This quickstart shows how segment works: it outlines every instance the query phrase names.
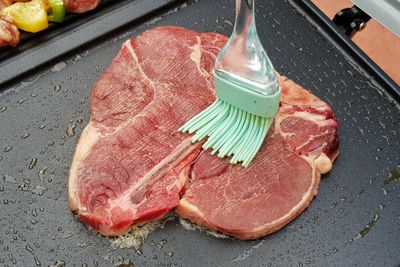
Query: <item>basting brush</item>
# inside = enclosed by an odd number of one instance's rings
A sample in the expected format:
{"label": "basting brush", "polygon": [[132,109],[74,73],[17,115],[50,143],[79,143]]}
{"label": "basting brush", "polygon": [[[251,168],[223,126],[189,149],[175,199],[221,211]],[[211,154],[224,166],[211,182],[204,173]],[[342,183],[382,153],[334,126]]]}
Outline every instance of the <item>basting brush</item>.
{"label": "basting brush", "polygon": [[280,96],[280,88],[277,75],[259,39],[256,28],[254,13],[254,0],[236,0],[236,18],[233,32],[226,44],[218,54],[213,72],[217,97],[214,103],[184,124],[178,131],[194,134],[192,142],[201,141],[208,136],[208,140],[202,145],[204,149],[212,149],[211,155],[217,153],[219,157],[231,157],[230,163],[235,164],[241,161],[243,166],[247,167],[260,148],[266,136],[278,108]]}

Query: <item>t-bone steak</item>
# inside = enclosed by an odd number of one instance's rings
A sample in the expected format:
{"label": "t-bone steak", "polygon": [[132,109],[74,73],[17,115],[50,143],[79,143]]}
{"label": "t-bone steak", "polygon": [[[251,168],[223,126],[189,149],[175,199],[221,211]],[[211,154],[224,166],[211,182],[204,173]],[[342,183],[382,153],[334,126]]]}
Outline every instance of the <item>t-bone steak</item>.
{"label": "t-bone steak", "polygon": [[133,226],[161,218],[173,208],[182,217],[204,226],[244,239],[253,239],[278,230],[292,220],[304,210],[317,192],[321,174],[328,172],[332,167],[332,163],[338,154],[338,124],[330,107],[313,95],[285,77],[279,77],[282,90],[279,112],[260,151],[248,168],[229,164],[227,159],[220,159],[201,149],[201,143],[191,144],[189,135],[177,132],[179,126],[213,102],[215,98],[212,71],[217,54],[227,40],[225,36],[214,33],[200,33],[178,27],[160,27],[147,31],[134,39],[127,41],[109,67],[94,86],[91,98],[91,119],[81,135],[72,163],[69,181],[69,205],[82,221],[104,235],[111,236],[123,234]]}

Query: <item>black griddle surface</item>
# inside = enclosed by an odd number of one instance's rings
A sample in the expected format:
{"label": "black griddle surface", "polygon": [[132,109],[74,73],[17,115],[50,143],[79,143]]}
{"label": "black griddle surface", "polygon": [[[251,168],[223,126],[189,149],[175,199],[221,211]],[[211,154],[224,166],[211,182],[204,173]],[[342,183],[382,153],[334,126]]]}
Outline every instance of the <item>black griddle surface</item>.
{"label": "black griddle surface", "polygon": [[[201,232],[184,230],[177,219],[167,222],[164,229],[158,229],[148,237],[139,253],[132,249],[113,249],[109,240],[87,229],[70,211],[67,204],[67,186],[69,170],[78,137],[89,119],[89,98],[92,86],[117,53],[124,41],[150,28],[162,25],[177,25],[200,31],[214,31],[226,34],[231,32],[234,13],[234,1],[193,1],[156,13],[145,22],[133,22],[88,44],[57,57],[57,62],[52,61],[0,86],[0,266],[45,266],[64,261],[66,266],[113,266],[131,260],[135,266],[395,266],[400,263],[400,181],[388,180],[400,167],[399,147],[400,143],[399,106],[388,93],[354,62],[348,59],[341,48],[332,43],[288,3],[280,0],[257,1],[257,20],[260,37],[277,70],[299,83],[332,106],[340,123],[340,154],[331,172],[322,178],[318,195],[305,212],[279,232],[254,241],[241,241],[233,239],[219,239]],[[366,232],[365,228],[375,218],[379,219]]]}

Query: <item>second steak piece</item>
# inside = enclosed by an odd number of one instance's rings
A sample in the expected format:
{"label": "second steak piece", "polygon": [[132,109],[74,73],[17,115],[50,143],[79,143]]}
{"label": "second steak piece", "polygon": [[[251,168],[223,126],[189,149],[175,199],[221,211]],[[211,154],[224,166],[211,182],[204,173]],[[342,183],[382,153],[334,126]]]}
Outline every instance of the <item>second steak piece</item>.
{"label": "second steak piece", "polygon": [[188,176],[189,184],[175,211],[182,217],[187,218],[199,225],[205,226],[232,235],[241,239],[254,239],[276,231],[280,229],[300,214],[310,203],[317,191],[321,174],[330,170],[333,162],[338,153],[338,124],[332,110],[323,102],[293,82],[284,77],[280,77],[282,92],[279,111],[271,128],[267,138],[258,154],[248,168],[229,165],[229,159],[221,159],[211,155],[207,152],[203,152],[191,166],[185,169],[182,174]]}

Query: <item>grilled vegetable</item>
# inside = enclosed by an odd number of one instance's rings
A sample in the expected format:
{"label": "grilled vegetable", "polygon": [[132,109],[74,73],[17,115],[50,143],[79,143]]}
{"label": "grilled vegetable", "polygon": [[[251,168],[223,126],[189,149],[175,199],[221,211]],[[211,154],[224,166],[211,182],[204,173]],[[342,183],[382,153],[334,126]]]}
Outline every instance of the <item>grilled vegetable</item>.
{"label": "grilled vegetable", "polygon": [[66,11],[66,8],[63,0],[49,0],[47,1],[50,8],[48,11],[48,21],[57,22],[62,22],[64,19]]}
{"label": "grilled vegetable", "polygon": [[28,2],[18,2],[1,10],[1,14],[3,14],[12,17],[15,23],[19,29],[34,33],[46,29],[48,25],[47,6],[45,0],[33,0]]}

